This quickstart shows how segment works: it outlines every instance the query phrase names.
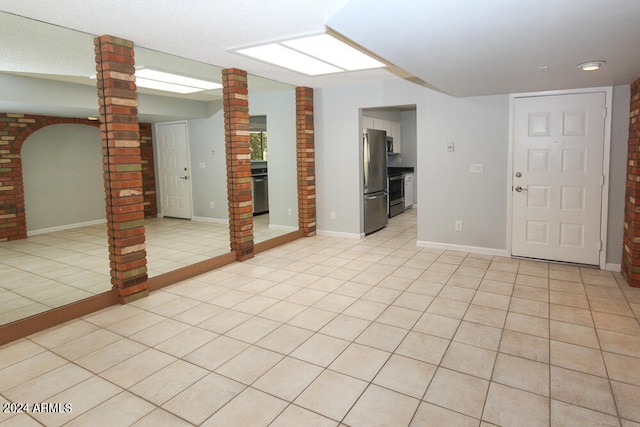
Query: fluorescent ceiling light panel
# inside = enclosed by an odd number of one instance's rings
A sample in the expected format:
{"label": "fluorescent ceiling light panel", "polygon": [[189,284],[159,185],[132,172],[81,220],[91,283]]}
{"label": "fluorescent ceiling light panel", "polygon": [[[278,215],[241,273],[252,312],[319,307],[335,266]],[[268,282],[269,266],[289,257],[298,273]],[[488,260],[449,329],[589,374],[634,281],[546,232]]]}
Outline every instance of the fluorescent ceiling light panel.
{"label": "fluorescent ceiling light panel", "polygon": [[335,73],[344,71],[341,69],[291,49],[276,43],[238,50],[238,52],[248,56],[286,68],[309,75],[315,75]]}
{"label": "fluorescent ceiling light panel", "polygon": [[237,50],[236,52],[257,59],[312,76],[325,74],[385,67],[384,63],[376,60],[335,38],[327,34],[322,34],[298,39]]}
{"label": "fluorescent ceiling light panel", "polygon": [[222,85],[217,83],[212,82],[169,73],[159,71],[145,68],[136,69],[136,78],[141,78],[149,80],[152,80],[196,88],[203,90],[210,90],[222,88]]}
{"label": "fluorescent ceiling light panel", "polygon": [[[136,85],[140,87],[183,94],[186,94],[223,88],[221,84],[217,83],[159,71],[141,67],[135,70]],[[96,75],[91,75],[89,79],[96,79]]]}
{"label": "fluorescent ceiling light panel", "polygon": [[136,77],[136,85],[139,87],[158,90],[178,93],[185,94],[193,93],[202,91],[203,89],[198,88],[159,81]]}
{"label": "fluorescent ceiling light panel", "polygon": [[322,34],[283,42],[282,44],[349,71],[361,70],[384,67],[385,64],[369,56],[337,39],[327,34]]}

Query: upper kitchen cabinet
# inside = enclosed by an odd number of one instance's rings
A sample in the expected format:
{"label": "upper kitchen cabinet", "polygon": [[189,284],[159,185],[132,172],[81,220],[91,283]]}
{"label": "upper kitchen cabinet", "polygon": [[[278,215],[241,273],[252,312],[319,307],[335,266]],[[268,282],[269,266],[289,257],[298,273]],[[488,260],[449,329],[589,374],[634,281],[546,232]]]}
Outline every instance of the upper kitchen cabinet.
{"label": "upper kitchen cabinet", "polygon": [[363,115],[362,118],[362,127],[365,128],[382,130],[386,131],[387,135],[393,138],[393,149],[392,154],[401,153],[401,122],[398,121]]}

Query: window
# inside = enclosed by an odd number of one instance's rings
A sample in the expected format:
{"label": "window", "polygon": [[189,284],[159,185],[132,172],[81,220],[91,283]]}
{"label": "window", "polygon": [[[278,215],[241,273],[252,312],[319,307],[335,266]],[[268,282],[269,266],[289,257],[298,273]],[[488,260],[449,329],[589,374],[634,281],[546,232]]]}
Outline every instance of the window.
{"label": "window", "polygon": [[250,144],[251,160],[266,161],[268,160],[267,149],[267,123],[266,125],[267,118],[264,116],[250,116]]}
{"label": "window", "polygon": [[250,140],[251,160],[268,160],[267,149],[267,132],[263,131],[250,131]]}

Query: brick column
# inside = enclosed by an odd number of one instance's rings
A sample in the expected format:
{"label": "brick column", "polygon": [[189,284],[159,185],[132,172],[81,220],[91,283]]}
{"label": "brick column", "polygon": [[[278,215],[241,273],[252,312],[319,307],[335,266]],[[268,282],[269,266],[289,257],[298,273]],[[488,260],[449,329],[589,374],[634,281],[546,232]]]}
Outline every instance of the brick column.
{"label": "brick column", "polygon": [[147,295],[147,278],[141,157],[134,61],[134,47],[132,42],[111,36],[105,35],[94,39],[96,59],[98,97],[105,180],[106,208],[112,285],[117,289],[119,302],[126,303]]}
{"label": "brick column", "polygon": [[623,242],[622,275],[632,287],[640,287],[640,78],[630,85],[631,87],[630,120],[628,150],[627,178],[626,185],[624,227]]}
{"label": "brick column", "polygon": [[302,230],[305,237],[313,236],[316,232],[316,201],[315,168],[314,123],[313,96],[313,89],[308,87],[296,87],[296,118],[297,146],[297,164],[298,196],[299,228]]}
{"label": "brick column", "polygon": [[231,251],[235,252],[238,262],[254,257],[253,224],[252,185],[250,151],[248,92],[247,75],[246,71],[231,68],[222,71],[223,96],[227,177],[229,220]]}

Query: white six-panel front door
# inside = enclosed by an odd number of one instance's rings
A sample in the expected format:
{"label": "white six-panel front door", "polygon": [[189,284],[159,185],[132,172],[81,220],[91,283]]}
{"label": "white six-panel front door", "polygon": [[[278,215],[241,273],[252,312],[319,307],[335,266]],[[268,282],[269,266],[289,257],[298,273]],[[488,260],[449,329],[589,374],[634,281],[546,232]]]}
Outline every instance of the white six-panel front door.
{"label": "white six-panel front door", "polygon": [[156,139],[158,143],[157,151],[158,157],[158,176],[160,183],[161,212],[164,216],[191,219],[191,197],[189,165],[188,159],[186,123],[167,123],[156,125]]}
{"label": "white six-panel front door", "polygon": [[514,101],[514,141],[512,213],[512,255],[540,259],[598,265],[601,247],[600,243],[603,173],[604,128],[606,113],[604,92],[517,98]]}

